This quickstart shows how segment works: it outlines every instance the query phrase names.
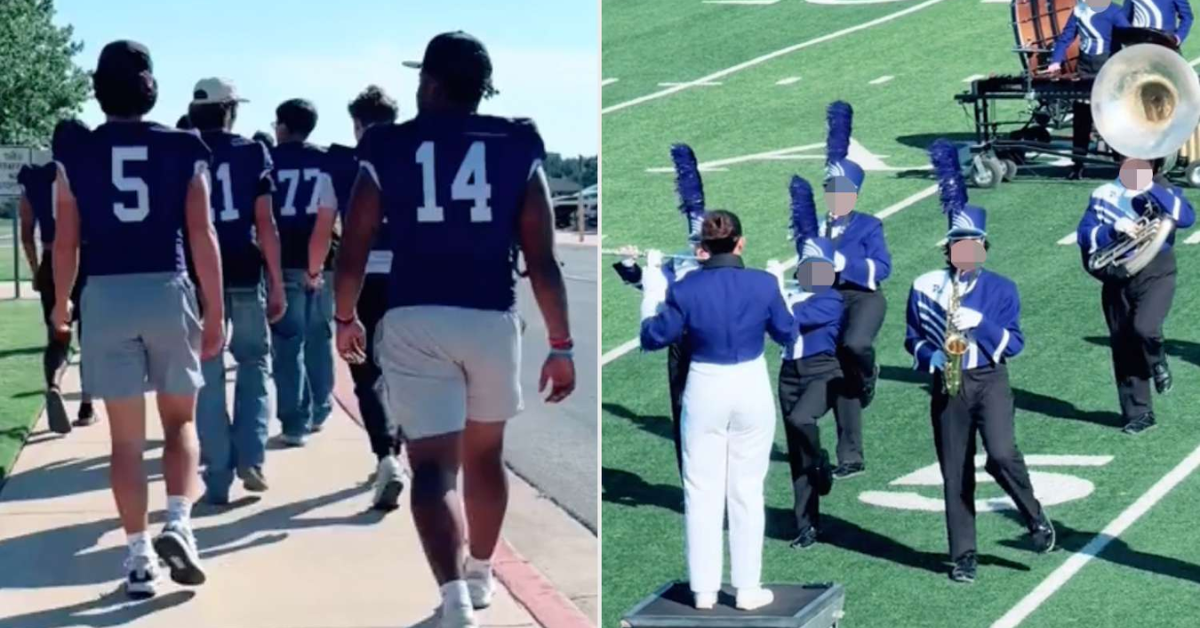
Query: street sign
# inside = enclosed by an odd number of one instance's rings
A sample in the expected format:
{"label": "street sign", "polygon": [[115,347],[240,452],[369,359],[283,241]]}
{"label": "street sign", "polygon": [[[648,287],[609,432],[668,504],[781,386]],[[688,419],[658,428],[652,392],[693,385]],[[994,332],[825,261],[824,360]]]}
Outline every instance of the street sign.
{"label": "street sign", "polygon": [[32,159],[32,149],[28,147],[12,146],[0,146],[0,197],[20,196],[21,190],[17,182],[17,176],[22,167],[31,163]]}

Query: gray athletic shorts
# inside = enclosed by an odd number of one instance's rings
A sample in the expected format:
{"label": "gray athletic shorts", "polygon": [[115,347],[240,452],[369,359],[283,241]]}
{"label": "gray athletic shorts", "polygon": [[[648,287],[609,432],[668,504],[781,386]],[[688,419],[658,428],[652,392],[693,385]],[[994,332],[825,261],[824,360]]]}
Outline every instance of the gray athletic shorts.
{"label": "gray athletic shorts", "polygon": [[201,329],[194,286],[186,276],[170,273],[90,276],[81,296],[81,311],[88,321],[87,333],[81,336],[84,386],[95,398],[108,399],[135,397],[150,391],[171,395],[195,394],[203,385],[200,361]]}
{"label": "gray athletic shorts", "polygon": [[375,336],[376,361],[382,372],[377,391],[389,414],[402,427],[406,438],[421,439],[462,431],[468,417],[473,421],[500,422],[514,417],[523,409],[520,382],[520,340],[519,319],[517,313],[441,306],[414,306],[390,309],[380,323]]}

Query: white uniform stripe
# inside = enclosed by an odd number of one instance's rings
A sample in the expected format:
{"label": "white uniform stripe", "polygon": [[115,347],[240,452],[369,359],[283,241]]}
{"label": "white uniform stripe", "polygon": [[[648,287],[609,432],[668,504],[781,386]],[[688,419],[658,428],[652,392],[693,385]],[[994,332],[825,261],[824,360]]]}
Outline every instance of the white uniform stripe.
{"label": "white uniform stripe", "polygon": [[1005,328],[1000,343],[998,343],[997,348],[992,357],[994,362],[998,364],[1000,361],[1010,339],[1010,332]]}
{"label": "white uniform stripe", "polygon": [[876,265],[873,259],[868,258],[866,261],[868,268],[868,281],[867,279],[868,288],[873,291],[877,289],[875,277],[876,277]]}

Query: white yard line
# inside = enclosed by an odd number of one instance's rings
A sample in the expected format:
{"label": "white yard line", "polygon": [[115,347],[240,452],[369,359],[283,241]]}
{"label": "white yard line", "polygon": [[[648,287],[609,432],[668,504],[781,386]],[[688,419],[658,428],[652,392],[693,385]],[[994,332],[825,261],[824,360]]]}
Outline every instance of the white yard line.
{"label": "white yard line", "polygon": [[1200,57],[1197,58],[1190,61],[1190,65],[1195,66],[1200,65]]}
{"label": "white yard line", "polygon": [[974,74],[967,77],[962,80],[963,83],[970,83],[974,81],[979,79],[986,78],[986,75],[980,74]]}
{"label": "white yard line", "polygon": [[874,85],[878,85],[883,84],[889,82],[895,78],[891,75],[885,75],[873,80],[868,83]]}
{"label": "white yard line", "polygon": [[1077,235],[1075,232],[1071,232],[1061,238],[1057,242],[1058,245],[1068,245],[1073,244],[1077,242]]}
{"label": "white yard line", "polygon": [[754,5],[763,6],[776,4],[781,0],[703,0],[703,4],[732,5]]}
{"label": "white yard line", "polygon": [[1109,524],[1078,552],[1072,555],[1005,615],[992,624],[992,628],[1015,628],[1055,593],[1114,540],[1122,534],[1200,466],[1200,447],[1198,447]]}
{"label": "white yard line", "polygon": [[723,84],[721,82],[705,81],[703,82],[692,82],[688,83],[682,82],[664,82],[658,83],[658,87],[674,87],[683,85],[692,86],[719,86]]}
{"label": "white yard line", "polygon": [[676,93],[702,83],[720,79],[784,55],[845,36],[863,30],[886,23],[937,4],[944,0],[926,0],[921,3],[861,24],[831,33],[771,52],[690,82],[684,83],[623,102],[602,109],[602,115],[615,112]]}
{"label": "white yard line", "polygon": [[1197,231],[1189,236],[1188,238],[1184,240],[1184,243],[1191,245],[1195,244],[1200,243],[1200,231]]}
{"label": "white yard line", "polygon": [[615,78],[611,78],[607,79],[603,79],[601,85],[603,87],[614,83],[619,81],[619,79]]}
{"label": "white yard line", "polygon": [[[885,219],[914,204],[936,193],[938,188],[935,184],[928,188],[910,196],[874,215],[881,220]],[[640,347],[640,338],[634,338],[605,353],[601,357],[601,368]],[[785,271],[795,266],[798,262],[798,257],[792,257],[784,266]]]}
{"label": "white yard line", "polygon": [[780,86],[790,85],[795,83],[801,80],[801,77],[797,76],[792,77],[788,77],[780,80],[775,83],[775,85]]}

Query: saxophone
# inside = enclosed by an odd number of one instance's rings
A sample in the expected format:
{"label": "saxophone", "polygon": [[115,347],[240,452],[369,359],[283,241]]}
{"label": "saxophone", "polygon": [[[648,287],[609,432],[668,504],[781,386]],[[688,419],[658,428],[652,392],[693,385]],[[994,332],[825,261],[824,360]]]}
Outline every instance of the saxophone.
{"label": "saxophone", "polygon": [[969,345],[965,334],[954,325],[954,316],[960,305],[961,298],[958,283],[952,276],[950,280],[952,284],[952,293],[946,317],[946,330],[943,350],[947,357],[943,375],[944,387],[946,393],[951,396],[957,395],[961,387],[962,375],[962,359],[967,350]]}

